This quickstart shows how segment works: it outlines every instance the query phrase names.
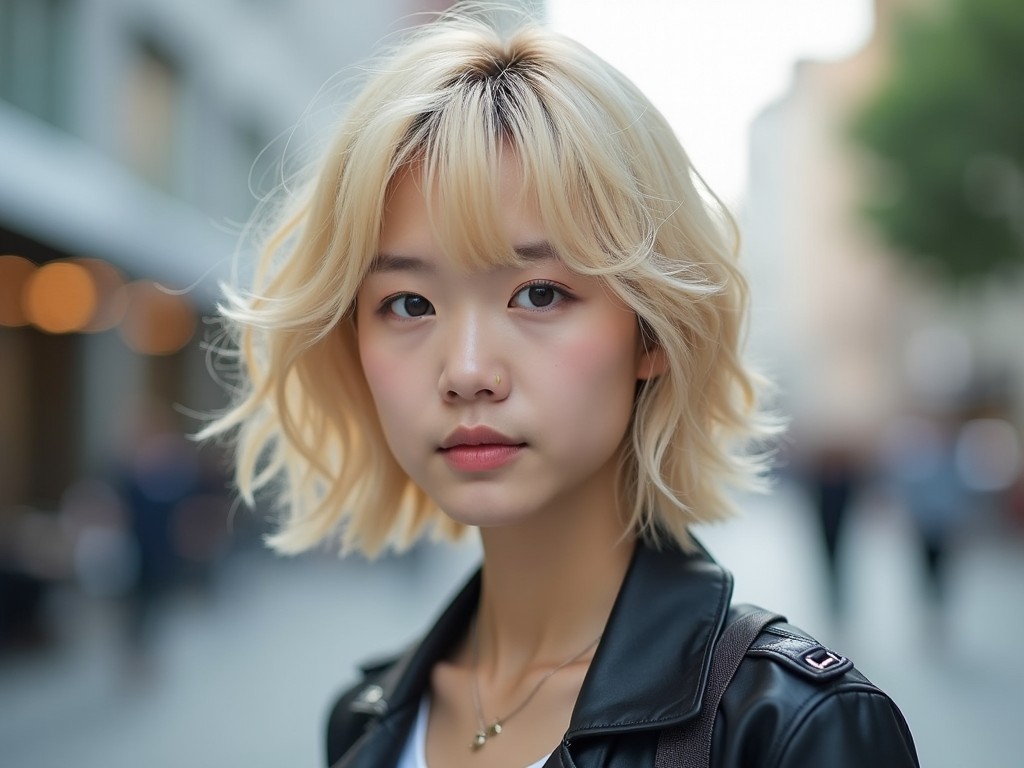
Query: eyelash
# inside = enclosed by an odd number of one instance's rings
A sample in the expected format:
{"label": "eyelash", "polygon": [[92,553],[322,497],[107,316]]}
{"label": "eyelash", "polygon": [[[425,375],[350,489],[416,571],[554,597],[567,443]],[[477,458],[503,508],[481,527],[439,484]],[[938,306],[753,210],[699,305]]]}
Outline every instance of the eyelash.
{"label": "eyelash", "polygon": [[[391,316],[403,321],[410,321],[435,314],[433,305],[421,295],[411,292],[400,292],[385,297],[381,302],[377,311],[381,316]],[[564,286],[548,280],[538,279],[526,283],[520,286],[513,292],[512,297],[509,301],[509,307],[513,307],[516,297],[532,288],[538,287],[550,289],[557,295],[551,306],[537,307],[532,309],[525,307],[520,307],[529,311],[538,312],[549,311],[565,301],[570,301],[575,298]],[[430,308],[424,315],[408,316],[400,315],[391,308],[397,301],[410,297],[420,298],[427,302]]]}
{"label": "eyelash", "polygon": [[548,280],[539,279],[528,282],[516,289],[508,305],[511,306],[516,297],[532,288],[536,287],[549,288],[561,299],[556,298],[551,306],[539,307],[532,310],[538,312],[545,311],[549,311],[560,304],[565,301],[569,301],[575,298],[565,287],[559,284]]}
{"label": "eyelash", "polygon": [[[411,292],[399,292],[401,293],[392,294],[382,300],[377,311],[382,316],[387,316],[394,317],[402,321],[413,321],[420,317],[431,316],[434,312],[433,305],[421,295]],[[397,313],[392,310],[392,306],[401,299],[411,297],[423,299],[429,306],[430,310],[423,315],[406,317]]]}

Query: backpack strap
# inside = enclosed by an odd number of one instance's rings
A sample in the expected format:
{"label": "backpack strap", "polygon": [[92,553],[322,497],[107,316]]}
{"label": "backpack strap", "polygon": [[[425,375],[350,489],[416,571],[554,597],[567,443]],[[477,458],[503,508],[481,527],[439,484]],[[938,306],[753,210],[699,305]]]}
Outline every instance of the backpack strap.
{"label": "backpack strap", "polygon": [[663,730],[659,736],[655,768],[709,768],[714,723],[719,705],[726,689],[751,645],[766,626],[773,622],[786,620],[782,616],[763,609],[750,606],[736,606],[737,611],[740,615],[725,628],[715,646],[703,701],[698,717],[679,726]]}

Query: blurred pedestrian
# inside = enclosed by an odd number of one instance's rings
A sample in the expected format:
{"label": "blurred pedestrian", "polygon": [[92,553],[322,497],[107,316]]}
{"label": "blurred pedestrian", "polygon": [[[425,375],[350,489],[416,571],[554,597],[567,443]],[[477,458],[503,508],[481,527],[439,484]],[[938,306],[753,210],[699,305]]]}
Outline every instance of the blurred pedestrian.
{"label": "blurred pedestrian", "polygon": [[821,447],[809,458],[805,479],[819,523],[825,559],[828,606],[835,619],[841,618],[845,611],[848,588],[843,579],[843,552],[842,541],[849,524],[849,514],[864,481],[865,473],[864,465],[858,454],[852,447],[835,444]]}
{"label": "blurred pedestrian", "polygon": [[175,540],[178,513],[182,506],[202,490],[200,468],[196,450],[158,406],[151,406],[139,414],[133,430],[133,437],[118,473],[118,485],[127,514],[127,528],[134,546],[136,569],[128,590],[126,632],[129,670],[145,675],[151,671],[152,653],[159,617],[168,591],[175,585],[181,574],[182,562]]}
{"label": "blurred pedestrian", "polygon": [[937,614],[945,606],[949,555],[951,547],[969,514],[971,498],[956,462],[956,443],[960,422],[954,413],[920,414],[905,417],[895,422],[887,439],[888,468],[896,490],[914,526],[920,546],[926,594]]}

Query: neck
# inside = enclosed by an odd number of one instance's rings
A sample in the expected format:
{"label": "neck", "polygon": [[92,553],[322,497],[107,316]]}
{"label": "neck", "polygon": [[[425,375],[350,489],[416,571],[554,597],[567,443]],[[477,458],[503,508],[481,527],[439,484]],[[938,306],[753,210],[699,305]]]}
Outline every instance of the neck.
{"label": "neck", "polygon": [[603,630],[629,564],[636,543],[632,536],[623,536],[623,521],[618,506],[607,501],[615,496],[606,490],[542,514],[534,515],[529,524],[482,530],[484,561],[479,612],[480,664],[496,675],[516,674],[532,666],[556,664],[588,646]]}

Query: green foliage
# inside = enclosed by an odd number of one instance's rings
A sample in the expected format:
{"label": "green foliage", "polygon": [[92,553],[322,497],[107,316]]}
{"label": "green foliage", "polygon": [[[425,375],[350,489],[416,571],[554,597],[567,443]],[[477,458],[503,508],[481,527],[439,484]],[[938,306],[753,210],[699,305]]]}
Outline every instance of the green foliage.
{"label": "green foliage", "polygon": [[1024,266],[1024,3],[1019,0],[947,0],[932,6],[929,14],[904,18],[896,28],[892,75],[855,117],[852,136],[880,159],[885,184],[869,192],[863,211],[898,251],[929,271],[956,285]]}

